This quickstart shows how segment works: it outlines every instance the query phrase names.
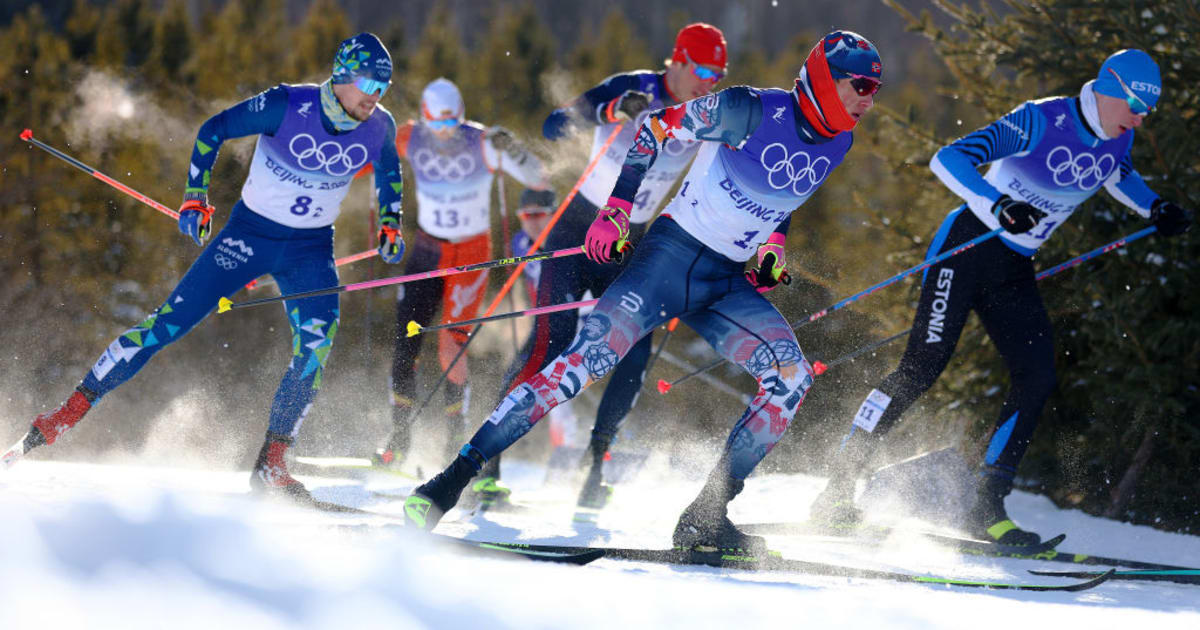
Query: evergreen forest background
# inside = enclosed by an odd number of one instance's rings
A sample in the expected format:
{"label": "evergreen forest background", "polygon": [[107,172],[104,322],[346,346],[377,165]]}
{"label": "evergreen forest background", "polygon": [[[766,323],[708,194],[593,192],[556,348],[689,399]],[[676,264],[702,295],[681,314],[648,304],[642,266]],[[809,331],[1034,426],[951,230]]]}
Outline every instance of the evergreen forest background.
{"label": "evergreen forest background", "polygon": [[[846,162],[794,219],[787,251],[795,284],[770,296],[792,322],[920,261],[942,217],[959,203],[926,168],[936,148],[1035,97],[1075,94],[1109,53],[1128,46],[1148,50],[1163,70],[1164,94],[1134,145],[1134,164],[1155,190],[1186,207],[1200,206],[1200,10],[1195,2],[1094,1],[974,2],[725,0],[574,3],[548,1],[117,0],[5,4],[0,7],[0,253],[0,440],[14,441],[36,414],[58,405],[113,338],[155,308],[199,252],[170,220],[18,139],[23,129],[172,208],[179,204],[193,135],[205,118],[274,84],[324,81],[336,42],[363,29],[380,34],[397,62],[393,87],[382,101],[401,121],[415,116],[421,87],[440,75],[456,81],[466,97],[468,118],[513,129],[549,166],[561,197],[585,166],[591,133],[551,145],[540,137],[541,122],[554,107],[617,71],[662,66],[679,27],[700,19],[721,27],[730,41],[730,74],[722,85],[789,86],[815,39],[835,27],[854,30],[876,42],[884,62],[884,84]],[[1088,512],[1183,531],[1200,530],[1200,324],[1196,258],[1200,237],[1195,230],[1177,239],[1148,238],[1043,282],[1042,291],[1056,329],[1058,386],[1020,471],[1019,485]],[[116,460],[247,469],[260,442],[270,399],[288,359],[290,333],[279,309],[259,308],[211,317],[90,414],[66,439],[32,457]],[[301,454],[364,455],[389,431],[388,387],[395,292],[387,290],[344,295],[340,330],[321,393],[296,446]],[[1007,370],[973,316],[954,359],[937,384],[907,415],[880,464],[950,445],[977,461],[1008,387]],[[646,441],[702,472],[712,461],[743,404],[697,379],[661,397],[652,383],[685,373],[669,361],[659,360],[626,427],[623,448]],[[895,342],[821,375],[786,436],[760,470],[820,472],[862,398],[896,363],[904,342]],[[827,361],[910,327],[918,287],[911,280],[871,296],[797,333],[807,357]],[[1036,254],[1040,270],[1145,226],[1143,221],[1101,192]],[[492,323],[471,349],[473,427],[498,399],[500,374],[514,352],[511,327]],[[239,195],[254,141],[227,142],[214,173],[211,195],[219,224]],[[356,183],[337,222],[338,256],[373,247],[370,190]],[[713,357],[704,342],[681,326],[666,351],[698,366]],[[341,268],[343,283],[403,272],[376,260]],[[739,391],[752,392],[753,381],[733,369],[712,373]],[[588,431],[599,386],[584,394],[579,410]],[[407,232],[416,227],[412,178],[406,173]],[[541,429],[521,443],[528,456],[546,447]],[[427,411],[426,426],[439,426],[438,395]],[[423,366],[430,385],[438,374],[430,351]],[[506,183],[507,208],[514,208],[520,185]],[[498,211],[494,214],[496,255],[502,254]],[[507,275],[493,271],[490,299]]]}

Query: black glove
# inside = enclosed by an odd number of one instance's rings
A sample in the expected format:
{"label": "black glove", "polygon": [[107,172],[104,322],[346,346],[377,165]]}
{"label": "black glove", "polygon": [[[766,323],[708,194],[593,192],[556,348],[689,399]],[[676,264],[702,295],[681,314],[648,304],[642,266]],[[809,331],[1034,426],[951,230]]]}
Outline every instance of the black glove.
{"label": "black glove", "polygon": [[639,114],[649,107],[651,99],[650,95],[645,93],[633,90],[628,90],[616,99],[616,103],[613,109],[626,115],[631,120],[635,120]]}
{"label": "black glove", "polygon": [[991,210],[1005,231],[1011,234],[1021,234],[1032,230],[1042,218],[1047,217],[1046,213],[1025,202],[1015,200],[1007,195],[1002,195],[994,204]]}
{"label": "black glove", "polygon": [[485,137],[490,140],[494,148],[498,151],[507,153],[514,143],[514,139],[512,133],[508,130],[499,126],[494,126],[485,131]]}
{"label": "black glove", "polygon": [[1150,219],[1157,229],[1158,233],[1164,236],[1175,236],[1190,230],[1193,218],[1192,213],[1188,210],[1173,203],[1160,198],[1153,203],[1151,208]]}

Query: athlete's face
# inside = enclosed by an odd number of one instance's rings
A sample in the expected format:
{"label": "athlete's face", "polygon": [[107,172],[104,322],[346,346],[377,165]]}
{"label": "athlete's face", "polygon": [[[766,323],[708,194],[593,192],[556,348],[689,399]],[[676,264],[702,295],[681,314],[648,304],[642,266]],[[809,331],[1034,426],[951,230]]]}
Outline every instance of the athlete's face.
{"label": "athlete's face", "polygon": [[1111,138],[1115,138],[1130,130],[1141,126],[1146,114],[1134,114],[1126,100],[1096,93],[1097,106],[1101,125],[1105,134]]}
{"label": "athlete's face", "polygon": [[365,121],[372,115],[380,99],[380,95],[364,93],[352,83],[334,84],[333,89],[335,95],[344,109],[356,120]]}
{"label": "athlete's face", "polygon": [[851,84],[853,79],[849,78],[835,80],[838,94],[848,114],[857,121],[870,109],[873,107],[873,94],[864,95],[859,95],[857,91]]}
{"label": "athlete's face", "polygon": [[[695,62],[672,62],[667,71],[666,78],[670,92],[682,101],[692,100],[709,94],[715,87],[723,75],[723,70],[715,66],[694,63]],[[703,75],[708,78],[702,78],[698,75]]]}

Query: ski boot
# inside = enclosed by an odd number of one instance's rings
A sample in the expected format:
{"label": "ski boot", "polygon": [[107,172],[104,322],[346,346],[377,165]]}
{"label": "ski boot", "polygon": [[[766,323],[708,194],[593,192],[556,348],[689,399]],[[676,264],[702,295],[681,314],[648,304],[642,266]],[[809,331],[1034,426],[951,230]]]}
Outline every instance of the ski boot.
{"label": "ski boot", "polygon": [[717,468],[712,472],[698,496],[681,514],[673,534],[673,544],[678,548],[687,550],[733,552],[745,555],[759,556],[767,551],[764,537],[746,534],[737,529],[727,515],[727,504],[744,489],[745,481],[729,476],[727,465],[718,464]]}
{"label": "ski boot", "polygon": [[285,497],[300,503],[313,503],[313,498],[304,485],[289,474],[285,460],[285,454],[292,442],[292,438],[268,432],[264,443],[259,453],[250,478],[251,492],[267,496],[276,496]]}
{"label": "ski boot", "polygon": [[414,490],[413,494],[406,499],[404,506],[405,524],[427,531],[434,529],[444,515],[458,503],[461,494],[486,461],[478,450],[466,445],[448,468]]}
{"label": "ski boot", "polygon": [[39,446],[51,444],[77,424],[87,412],[97,397],[93,392],[80,385],[62,405],[53,411],[41,414],[36,417],[26,435],[0,457],[0,469],[12,468],[29,451]]}
{"label": "ski boot", "polygon": [[510,499],[511,489],[500,482],[500,457],[498,456],[485,463],[478,473],[478,479],[470,485],[467,499],[481,511],[495,509],[500,510],[511,507]]}
{"label": "ski boot", "polygon": [[393,429],[385,446],[372,454],[371,461],[374,466],[395,469],[401,466],[409,449],[411,441],[411,416],[413,403],[412,399],[393,393],[393,403],[391,407]]}
{"label": "ski boot", "polygon": [[599,440],[593,437],[589,445],[589,451],[592,461],[588,472],[577,500],[577,507],[595,510],[604,508],[612,494],[614,488],[603,481],[603,468],[604,462],[608,457],[608,444],[612,440]]}
{"label": "ski boot", "polygon": [[831,477],[825,488],[810,505],[809,523],[820,532],[836,535],[850,535],[863,523],[863,512],[854,503],[855,481],[854,477]]}
{"label": "ski boot", "polygon": [[1037,533],[1022,529],[1008,517],[1004,504],[1004,500],[1011,490],[1013,479],[985,472],[977,491],[975,505],[967,516],[966,533],[978,539],[1011,546],[1022,546],[1035,545],[1041,542],[1041,537]]}

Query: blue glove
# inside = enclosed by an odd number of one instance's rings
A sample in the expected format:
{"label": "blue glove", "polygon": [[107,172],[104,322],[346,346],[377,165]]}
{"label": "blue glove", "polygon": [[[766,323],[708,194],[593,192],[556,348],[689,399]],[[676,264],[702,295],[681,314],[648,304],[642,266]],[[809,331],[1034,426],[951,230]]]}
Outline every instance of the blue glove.
{"label": "blue glove", "polygon": [[402,236],[398,228],[389,225],[385,225],[380,228],[378,236],[379,240],[379,254],[384,261],[390,264],[395,264],[400,262],[403,256],[405,249],[405,244]]}
{"label": "blue glove", "polygon": [[205,199],[186,199],[180,207],[178,223],[180,231],[184,234],[191,237],[199,246],[203,246],[203,242],[211,232],[211,218],[215,208],[208,206]]}

